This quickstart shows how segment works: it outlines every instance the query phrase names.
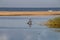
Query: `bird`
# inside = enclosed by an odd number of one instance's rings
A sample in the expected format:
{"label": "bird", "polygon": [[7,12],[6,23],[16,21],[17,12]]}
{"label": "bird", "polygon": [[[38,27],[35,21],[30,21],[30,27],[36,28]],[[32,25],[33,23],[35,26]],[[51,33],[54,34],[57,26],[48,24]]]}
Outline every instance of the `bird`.
{"label": "bird", "polygon": [[32,22],[31,17],[27,23],[29,26],[30,28],[32,24]]}

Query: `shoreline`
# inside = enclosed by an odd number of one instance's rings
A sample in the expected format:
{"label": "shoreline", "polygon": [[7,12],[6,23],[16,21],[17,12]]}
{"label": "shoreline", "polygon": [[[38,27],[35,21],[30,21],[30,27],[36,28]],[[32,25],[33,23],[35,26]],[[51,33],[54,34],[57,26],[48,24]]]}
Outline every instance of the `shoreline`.
{"label": "shoreline", "polygon": [[60,11],[0,11],[0,16],[42,16],[55,15],[60,15]]}

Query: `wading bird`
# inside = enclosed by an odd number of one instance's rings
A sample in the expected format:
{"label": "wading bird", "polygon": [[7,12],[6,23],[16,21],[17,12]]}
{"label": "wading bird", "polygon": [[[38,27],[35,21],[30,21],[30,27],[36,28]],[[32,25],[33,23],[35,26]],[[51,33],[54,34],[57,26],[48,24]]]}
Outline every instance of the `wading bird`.
{"label": "wading bird", "polygon": [[27,23],[31,29],[32,23],[31,17]]}

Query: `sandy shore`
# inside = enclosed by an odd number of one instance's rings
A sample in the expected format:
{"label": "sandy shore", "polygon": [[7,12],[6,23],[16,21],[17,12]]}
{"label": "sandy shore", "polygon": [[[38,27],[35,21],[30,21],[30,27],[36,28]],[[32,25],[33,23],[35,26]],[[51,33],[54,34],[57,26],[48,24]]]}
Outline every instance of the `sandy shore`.
{"label": "sandy shore", "polygon": [[0,11],[0,16],[36,16],[47,15],[60,15],[60,11],[51,11],[53,12],[45,11]]}

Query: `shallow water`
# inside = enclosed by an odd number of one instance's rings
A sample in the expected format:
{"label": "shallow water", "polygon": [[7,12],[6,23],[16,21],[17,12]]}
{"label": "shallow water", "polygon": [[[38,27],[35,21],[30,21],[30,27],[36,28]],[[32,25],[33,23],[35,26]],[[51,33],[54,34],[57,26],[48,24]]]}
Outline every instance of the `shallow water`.
{"label": "shallow water", "polygon": [[[10,16],[12,17],[8,16],[0,16],[0,40],[60,40],[60,32],[56,32],[51,30],[52,29],[46,28],[48,27],[43,25],[43,26],[39,25],[39,23],[45,22],[51,18],[58,16],[59,15],[53,16],[54,15],[50,16]],[[32,20],[32,24],[31,29],[27,23],[29,20],[30,17]]]}

